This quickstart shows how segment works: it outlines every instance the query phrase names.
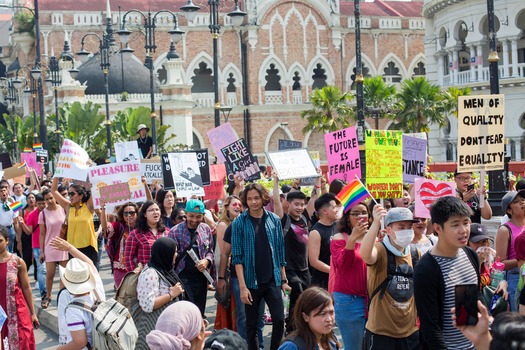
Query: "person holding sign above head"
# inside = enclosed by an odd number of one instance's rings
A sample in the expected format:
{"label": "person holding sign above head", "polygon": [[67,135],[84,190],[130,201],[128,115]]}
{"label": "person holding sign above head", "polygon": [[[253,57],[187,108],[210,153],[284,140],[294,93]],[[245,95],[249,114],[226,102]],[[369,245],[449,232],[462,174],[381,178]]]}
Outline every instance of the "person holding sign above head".
{"label": "person holding sign above head", "polygon": [[148,135],[146,134],[149,132],[149,128],[144,124],[139,124],[137,128],[137,134],[139,134],[139,137],[137,139],[138,148],[139,148],[141,155],[144,159],[148,159],[150,158],[152,153],[153,139]]}
{"label": "person holding sign above head", "polygon": [[[490,220],[492,216],[492,210],[486,196],[485,189],[476,189],[472,179],[472,172],[460,173],[456,170],[454,174],[456,185],[456,189],[457,197],[461,199],[471,208],[474,213],[471,217],[472,223],[481,223],[481,219]],[[482,208],[480,205],[480,196],[482,193],[484,197],[484,204]]]}

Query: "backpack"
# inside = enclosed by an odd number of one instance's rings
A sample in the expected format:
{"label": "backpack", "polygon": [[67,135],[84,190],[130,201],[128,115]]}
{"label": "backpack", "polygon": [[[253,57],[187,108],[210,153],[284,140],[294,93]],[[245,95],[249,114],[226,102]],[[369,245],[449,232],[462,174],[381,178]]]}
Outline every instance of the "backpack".
{"label": "backpack", "polygon": [[103,302],[96,301],[93,305],[73,299],[66,308],[71,307],[85,311],[93,315],[93,325],[92,330],[93,344],[88,344],[88,349],[103,350],[123,350],[134,349],[138,338],[138,332],[129,310],[114,299],[110,299]]}
{"label": "backpack", "polygon": [[125,307],[131,312],[135,303],[138,301],[137,296],[137,286],[140,272],[136,273],[134,271],[130,271],[124,276],[120,284],[117,288],[115,295],[115,300]]}
{"label": "backpack", "polygon": [[379,297],[382,299],[387,289],[389,282],[396,276],[400,276],[408,278],[413,280],[413,270],[420,258],[417,248],[410,246],[410,252],[412,260],[412,273],[405,273],[397,271],[396,258],[394,254],[387,249],[385,244],[383,244],[387,253],[387,276],[383,282],[376,288],[370,296],[368,303],[369,308],[372,300],[378,293],[380,293]]}

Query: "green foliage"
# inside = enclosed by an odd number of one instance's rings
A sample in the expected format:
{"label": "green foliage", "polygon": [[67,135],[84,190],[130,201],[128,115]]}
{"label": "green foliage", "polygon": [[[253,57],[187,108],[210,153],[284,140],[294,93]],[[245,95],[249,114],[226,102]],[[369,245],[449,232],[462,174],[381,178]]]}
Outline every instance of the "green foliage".
{"label": "green foliage", "polygon": [[365,78],[363,85],[363,99],[365,108],[371,108],[378,109],[380,119],[383,118],[392,116],[391,110],[394,104],[394,98],[396,93],[396,89],[394,85],[390,85],[385,82],[381,76],[377,76]]}
{"label": "green foliage", "polygon": [[89,144],[91,137],[101,130],[102,122],[104,119],[104,115],[99,112],[100,105],[89,102],[83,105],[77,101],[71,104],[66,104],[59,109],[59,113],[64,116],[67,124],[67,128],[64,132],[64,137],[76,143],[85,148],[89,153],[89,149],[94,145]]}
{"label": "green foliage", "polygon": [[315,89],[310,96],[310,101],[313,108],[301,112],[301,117],[307,121],[307,125],[302,130],[303,133],[316,129],[324,133],[336,131],[350,126],[354,112],[352,108],[348,103],[353,98],[348,92],[342,93],[338,87],[334,86],[326,86],[321,89]]}
{"label": "green foliage", "polygon": [[458,87],[450,87],[444,92],[445,98],[445,107],[448,113],[453,113],[457,119],[458,116],[458,98],[461,96],[469,96],[472,91],[470,87],[456,88]]}
{"label": "green foliage", "polygon": [[35,33],[34,34],[35,19],[33,15],[30,11],[22,10],[14,14],[15,28],[15,33],[28,33],[34,37]]}
{"label": "green foliage", "polygon": [[396,96],[396,108],[399,112],[391,118],[397,120],[396,127],[406,132],[429,132],[429,124],[438,124],[440,127],[446,125],[446,96],[441,91],[438,85],[431,83],[424,77],[415,77],[415,78],[404,80],[401,84],[401,90]]}

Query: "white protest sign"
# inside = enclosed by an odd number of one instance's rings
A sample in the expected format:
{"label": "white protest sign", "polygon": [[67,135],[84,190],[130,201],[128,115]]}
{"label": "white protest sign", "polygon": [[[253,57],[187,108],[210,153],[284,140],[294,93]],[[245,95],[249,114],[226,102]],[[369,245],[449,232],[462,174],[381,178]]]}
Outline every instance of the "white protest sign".
{"label": "white protest sign", "polygon": [[308,149],[294,149],[290,150],[275,152],[267,152],[266,155],[272,166],[277,172],[280,180],[305,178],[312,177],[319,177],[315,166],[307,150]]}
{"label": "white protest sign", "polygon": [[89,169],[89,157],[86,151],[80,146],[71,140],[65,139],[62,145],[55,171],[54,177],[73,179],[82,181],[86,181]]}
{"label": "white protest sign", "polygon": [[89,179],[92,186],[92,192],[94,207],[96,208],[100,208],[100,197],[101,199],[100,189],[110,185],[118,184],[124,182],[128,183],[131,194],[131,198],[128,200],[121,200],[107,205],[108,209],[117,205],[125,203],[129,201],[136,202],[146,201],[146,194],[141,179],[141,168],[140,161],[129,161],[131,162],[112,163],[89,168]]}
{"label": "white protest sign", "polygon": [[202,179],[200,172],[199,165],[196,153],[184,153],[170,153],[168,154],[172,175],[175,185],[175,189],[178,197],[191,197],[192,195],[203,196],[205,195]]}
{"label": "white protest sign", "polygon": [[162,184],[163,180],[162,171],[162,166],[159,158],[155,159],[143,159],[139,162],[141,162],[141,173],[146,179],[148,183],[158,183]]}
{"label": "white protest sign", "polygon": [[460,96],[458,103],[458,173],[467,172],[499,170],[504,169],[504,157],[505,153],[504,134],[504,95],[501,94],[497,95],[488,95]]}
{"label": "white protest sign", "polygon": [[127,142],[123,142],[115,143],[115,152],[116,162],[121,162],[137,160],[141,159],[138,146],[137,141],[131,141]]}

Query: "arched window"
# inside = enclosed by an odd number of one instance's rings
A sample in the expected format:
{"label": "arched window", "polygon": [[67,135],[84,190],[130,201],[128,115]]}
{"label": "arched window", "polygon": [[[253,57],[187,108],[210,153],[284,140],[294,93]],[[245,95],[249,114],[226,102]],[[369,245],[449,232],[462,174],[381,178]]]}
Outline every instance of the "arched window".
{"label": "arched window", "polygon": [[393,61],[389,61],[384,69],[383,79],[388,83],[397,83],[401,82],[401,76],[399,73],[399,69]]}
{"label": "arched window", "polygon": [[413,71],[413,76],[425,76],[426,72],[425,65],[423,62],[419,62],[416,66]]}
{"label": "arched window", "polygon": [[193,85],[191,89],[192,93],[201,93],[214,92],[213,88],[214,84],[213,80],[212,69],[208,68],[206,62],[199,63],[199,68],[194,70],[194,75],[192,78]]}
{"label": "arched window", "polygon": [[265,78],[267,82],[265,86],[265,90],[268,91],[281,91],[281,86],[280,81],[281,77],[279,75],[279,70],[275,68],[275,64],[270,64],[270,68],[266,70],[266,74]]}
{"label": "arched window", "polygon": [[325,70],[320,63],[318,63],[313,71],[314,73],[312,76],[313,82],[312,86],[312,90],[316,89],[320,89],[327,85],[326,82],[327,77],[325,74]]}

